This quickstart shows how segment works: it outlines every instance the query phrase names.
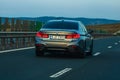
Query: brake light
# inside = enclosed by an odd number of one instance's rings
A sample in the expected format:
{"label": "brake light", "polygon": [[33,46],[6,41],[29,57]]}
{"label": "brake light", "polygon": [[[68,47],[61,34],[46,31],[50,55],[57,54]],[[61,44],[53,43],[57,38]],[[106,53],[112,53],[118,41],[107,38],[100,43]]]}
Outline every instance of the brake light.
{"label": "brake light", "polygon": [[80,38],[80,34],[75,33],[73,34],[66,35],[66,39],[76,39]]}
{"label": "brake light", "polygon": [[48,34],[46,34],[42,32],[37,32],[36,35],[37,37],[44,38],[48,38],[49,37]]}

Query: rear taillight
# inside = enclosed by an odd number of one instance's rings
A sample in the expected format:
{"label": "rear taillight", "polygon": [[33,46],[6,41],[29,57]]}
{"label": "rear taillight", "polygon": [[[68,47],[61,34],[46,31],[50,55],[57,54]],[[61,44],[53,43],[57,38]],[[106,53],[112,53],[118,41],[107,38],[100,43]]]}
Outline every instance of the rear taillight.
{"label": "rear taillight", "polygon": [[37,37],[44,38],[48,38],[49,36],[49,35],[42,32],[37,32],[36,35]]}
{"label": "rear taillight", "polygon": [[66,35],[66,39],[76,39],[80,38],[80,34],[75,33],[73,34]]}

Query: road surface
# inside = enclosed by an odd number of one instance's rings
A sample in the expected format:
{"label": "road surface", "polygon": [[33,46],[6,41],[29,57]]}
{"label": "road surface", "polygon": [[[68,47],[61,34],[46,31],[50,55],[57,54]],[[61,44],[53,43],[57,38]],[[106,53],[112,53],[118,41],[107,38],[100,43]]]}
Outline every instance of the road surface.
{"label": "road surface", "polygon": [[32,49],[28,49],[15,51],[1,52],[0,55],[0,80],[120,80],[120,37],[114,37],[110,38],[98,39],[94,40],[94,45],[93,56],[88,56],[84,59],[79,58],[75,56],[66,55],[62,54],[48,54],[43,57],[36,57],[35,55],[34,48]]}

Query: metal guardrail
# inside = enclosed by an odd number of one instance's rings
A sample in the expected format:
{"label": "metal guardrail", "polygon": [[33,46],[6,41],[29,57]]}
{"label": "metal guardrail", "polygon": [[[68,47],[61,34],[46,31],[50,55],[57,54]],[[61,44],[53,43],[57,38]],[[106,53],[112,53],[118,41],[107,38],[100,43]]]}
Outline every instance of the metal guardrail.
{"label": "metal guardrail", "polygon": [[[30,47],[34,46],[35,40],[35,36],[36,32],[0,32],[0,51],[12,49],[22,48],[26,47]],[[113,36],[113,34],[105,34],[97,33],[99,34],[96,33],[94,34],[92,34],[94,38],[98,38],[109,37]]]}
{"label": "metal guardrail", "polygon": [[4,50],[13,49],[19,48],[30,47],[34,46],[35,36],[36,32],[0,32],[0,51]]}

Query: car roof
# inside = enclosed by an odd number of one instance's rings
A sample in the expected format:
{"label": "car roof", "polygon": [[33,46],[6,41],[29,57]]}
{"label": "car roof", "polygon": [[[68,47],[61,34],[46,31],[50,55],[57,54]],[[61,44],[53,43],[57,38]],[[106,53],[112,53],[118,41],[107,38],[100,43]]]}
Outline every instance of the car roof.
{"label": "car roof", "polygon": [[47,22],[70,22],[73,23],[71,22],[75,23],[79,23],[81,21],[72,20],[68,20],[63,19],[59,20],[51,20]]}

